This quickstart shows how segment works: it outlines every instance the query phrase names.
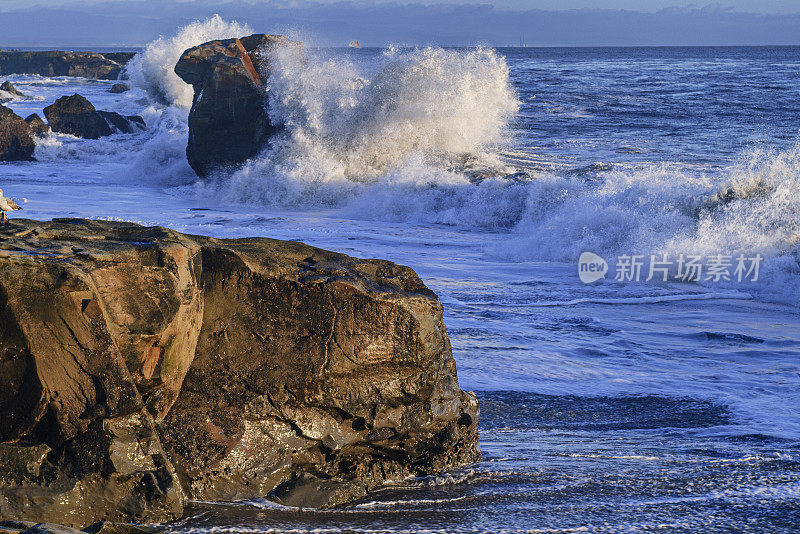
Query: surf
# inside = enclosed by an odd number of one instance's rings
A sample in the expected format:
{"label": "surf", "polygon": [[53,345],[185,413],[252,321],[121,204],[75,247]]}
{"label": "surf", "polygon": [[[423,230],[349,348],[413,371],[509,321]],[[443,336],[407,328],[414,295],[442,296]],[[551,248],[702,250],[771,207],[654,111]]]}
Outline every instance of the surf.
{"label": "surf", "polygon": [[[800,186],[800,143],[782,149],[752,148],[742,153],[736,162],[709,173],[669,161],[594,165],[588,175],[548,164],[520,140],[520,85],[512,80],[507,58],[494,49],[390,48],[362,58],[335,51],[307,50],[305,61],[290,53],[272,52],[265,105],[273,122],[284,128],[261,153],[233,172],[220,172],[200,182],[186,164],[187,118],[193,90],[173,73],[174,64],[185,49],[212,39],[239,36],[253,31],[245,25],[215,17],[191,23],[171,36],[158,37],[133,58],[124,73],[142,99],[149,131],[134,139],[74,142],[61,138],[42,139],[36,155],[53,162],[63,157],[117,162],[124,154],[131,162],[118,178],[123,183],[145,183],[168,188],[173,194],[197,199],[214,198],[255,209],[332,210],[346,218],[415,224],[436,224],[507,235],[501,244],[486,245],[486,254],[494,260],[508,262],[544,261],[573,262],[587,249],[608,258],[622,254],[761,254],[766,257],[762,282],[752,290],[755,297],[790,302],[800,300],[800,200],[795,193]],[[525,117],[528,131],[538,125]]]}

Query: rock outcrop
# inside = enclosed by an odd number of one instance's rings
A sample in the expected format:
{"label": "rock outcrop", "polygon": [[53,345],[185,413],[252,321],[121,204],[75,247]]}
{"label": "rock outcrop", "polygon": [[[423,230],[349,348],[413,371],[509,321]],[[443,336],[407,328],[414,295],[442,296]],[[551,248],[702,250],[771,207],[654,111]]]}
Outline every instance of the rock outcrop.
{"label": "rock outcrop", "polygon": [[56,132],[65,133],[89,139],[96,139],[116,133],[132,133],[144,129],[145,124],[142,118],[138,116],[124,116],[115,112],[99,111],[85,98],[77,93],[71,96],[64,96],[56,100],[54,104],[44,108],[44,113],[52,130]]}
{"label": "rock outcrop", "polygon": [[324,508],[358,498],[388,480],[439,472],[480,459],[477,443],[477,400],[459,388],[439,300],[410,269],[386,261],[357,259],[295,243],[264,239],[220,240],[124,223],[63,219],[45,223],[16,218],[0,228],[0,518],[79,524],[95,521],[159,521],[179,516],[182,498],[227,500],[265,496],[289,505]]}
{"label": "rock outcrop", "polygon": [[112,86],[109,90],[110,94],[111,93],[117,94],[126,92],[130,90],[130,86],[126,84],[122,83],[116,83],[112,85]]}
{"label": "rock outcrop", "polygon": [[0,75],[11,74],[35,74],[43,76],[72,76],[112,80],[117,79],[124,65],[133,57],[134,53],[110,53],[102,54],[90,52],[42,51],[29,52],[20,51],[0,51]]}
{"label": "rock outcrop", "polygon": [[38,114],[34,113],[24,119],[31,129],[31,133],[35,136],[43,136],[51,131],[50,127]]}
{"label": "rock outcrop", "polygon": [[216,169],[239,165],[262,150],[278,128],[270,122],[266,109],[266,94],[263,77],[269,70],[267,55],[270,48],[278,46],[292,46],[301,53],[302,45],[279,35],[257,34],[242,38],[211,41],[189,49],[184,52],[175,67],[176,74],[195,89],[193,103],[189,116],[189,138],[187,148],[188,163],[201,178]]}
{"label": "rock outcrop", "polygon": [[100,522],[90,525],[80,530],[62,525],[51,523],[37,523],[30,521],[1,520],[0,523],[0,534],[157,534],[162,531],[157,528],[144,525],[128,523]]}
{"label": "rock outcrop", "polygon": [[4,81],[0,86],[0,103],[1,103],[13,100],[17,98],[24,98],[27,96],[21,92],[17,89],[8,81]]}
{"label": "rock outcrop", "polygon": [[0,90],[7,92],[16,96],[25,97],[25,95],[15,87],[8,81],[4,81],[0,86]]}
{"label": "rock outcrop", "polygon": [[32,135],[32,131],[28,123],[7,107],[0,105],[0,161],[27,161],[32,159],[35,147],[35,143]]}

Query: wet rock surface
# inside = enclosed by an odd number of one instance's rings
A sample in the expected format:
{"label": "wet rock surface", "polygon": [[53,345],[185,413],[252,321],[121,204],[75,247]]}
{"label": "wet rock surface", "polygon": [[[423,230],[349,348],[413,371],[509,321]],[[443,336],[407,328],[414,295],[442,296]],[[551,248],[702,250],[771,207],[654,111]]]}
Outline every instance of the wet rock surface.
{"label": "wet rock surface", "polygon": [[117,94],[126,92],[130,90],[130,86],[126,84],[122,83],[116,83],[112,85],[112,86],[109,90],[110,94],[111,93]]}
{"label": "wet rock surface", "polygon": [[143,120],[140,116],[124,116],[115,112],[99,111],[85,98],[77,93],[73,95],[61,97],[43,110],[51,129],[56,132],[64,133],[88,139],[96,139],[116,133],[133,133],[146,127]]}
{"label": "wet rock surface", "polygon": [[117,534],[155,534],[163,531],[155,527],[145,525],[129,523],[119,523],[104,521],[90,525],[80,530],[59,524],[46,522],[40,523],[29,521],[2,520],[0,523],[0,533],[7,534]]}
{"label": "wet rock surface", "polygon": [[269,70],[268,55],[270,49],[281,46],[292,47],[301,53],[302,45],[279,35],[255,34],[244,38],[211,41],[184,51],[174,69],[177,75],[187,83],[193,85],[194,97],[189,117],[189,138],[187,148],[188,163],[200,177],[205,176],[216,169],[237,166],[256,154],[265,147],[269,139],[279,128],[271,123],[266,110],[267,93],[264,87],[264,77]]}
{"label": "wet rock surface", "polygon": [[161,521],[180,516],[182,499],[225,500],[266,496],[292,506],[328,507],[357,498],[388,480],[440,472],[478,460],[477,400],[459,388],[439,300],[409,268],[378,260],[362,260],[296,243],[264,239],[220,240],[130,224],[69,219],[46,222],[14,219],[0,229],[0,518],[51,521],[74,526],[96,521]]}
{"label": "wet rock surface", "polygon": [[12,100],[16,98],[24,98],[27,96],[21,92],[17,89],[9,82],[5,80],[0,86],[0,103],[6,102]]}
{"label": "wet rock surface", "polygon": [[0,105],[0,161],[27,161],[32,159],[35,147],[32,130],[29,124],[10,109],[4,106]]}
{"label": "wet rock surface", "polygon": [[24,119],[31,129],[31,133],[35,136],[41,136],[46,134],[50,132],[51,130],[50,126],[46,123],[44,121],[37,113],[33,113]]}
{"label": "wet rock surface", "polygon": [[26,530],[36,525],[36,522],[30,521],[1,520],[0,520],[0,533],[7,534],[13,533],[16,534]]}
{"label": "wet rock surface", "polygon": [[125,523],[118,523],[103,521],[88,526],[82,529],[82,532],[89,534],[154,534],[161,531],[159,529],[150,526],[137,524]]}
{"label": "wet rock surface", "polygon": [[89,52],[43,51],[0,51],[0,75],[7,74],[35,74],[48,77],[57,76],[76,76],[89,78],[113,80],[117,78],[125,64],[133,57],[134,53],[108,53],[102,54]]}

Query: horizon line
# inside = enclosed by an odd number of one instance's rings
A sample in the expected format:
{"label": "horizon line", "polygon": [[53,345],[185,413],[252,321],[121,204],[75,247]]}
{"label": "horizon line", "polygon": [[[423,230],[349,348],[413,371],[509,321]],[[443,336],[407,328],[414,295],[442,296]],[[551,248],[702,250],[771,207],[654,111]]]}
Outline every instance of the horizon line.
{"label": "horizon line", "polygon": [[[528,49],[566,49],[605,48],[609,49],[630,48],[792,48],[800,48],[800,44],[714,44],[694,45],[690,44],[650,45],[528,45],[524,46],[516,45],[498,45],[486,44],[464,45],[421,43],[414,45],[392,45],[394,44],[361,46],[357,48],[344,45],[314,47],[320,49],[346,49],[357,50],[384,49],[392,46],[403,49],[410,49],[424,47],[453,48],[485,48]],[[151,41],[139,45],[121,44],[86,45],[55,45],[55,47],[47,46],[23,45],[12,45],[0,44],[0,52],[25,51],[92,51],[92,49],[117,48],[138,49],[147,46]]]}

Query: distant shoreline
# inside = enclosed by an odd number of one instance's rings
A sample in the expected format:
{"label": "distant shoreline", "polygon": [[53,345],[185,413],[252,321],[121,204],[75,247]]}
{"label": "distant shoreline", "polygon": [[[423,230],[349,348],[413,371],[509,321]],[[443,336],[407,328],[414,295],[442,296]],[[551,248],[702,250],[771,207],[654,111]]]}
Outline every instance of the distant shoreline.
{"label": "distant shoreline", "polygon": [[[401,49],[423,48],[429,46],[448,49],[458,49],[477,48],[481,46],[498,49],[523,49],[538,50],[549,49],[578,50],[599,49],[620,50],[629,49],[633,50],[662,49],[789,49],[800,49],[800,45],[785,44],[781,45],[651,45],[647,46],[633,45],[564,46],[556,45],[530,45],[526,46],[512,45],[477,45],[473,46],[422,44],[411,46],[397,46]],[[114,53],[124,52],[137,53],[143,51],[146,45],[134,46],[101,45],[93,46],[17,46],[0,44],[0,51],[40,52],[55,51],[79,52]],[[319,47],[323,50],[361,50],[384,49],[390,46],[362,46],[358,48],[343,46],[327,46]]]}
{"label": "distant shoreline", "polygon": [[93,52],[102,54],[105,53],[118,53],[122,52],[135,53],[142,51],[144,47],[107,46],[72,47],[68,46],[43,47],[39,46],[35,47],[31,46],[10,46],[0,45],[0,51],[5,52],[50,52],[54,51],[63,52]]}

